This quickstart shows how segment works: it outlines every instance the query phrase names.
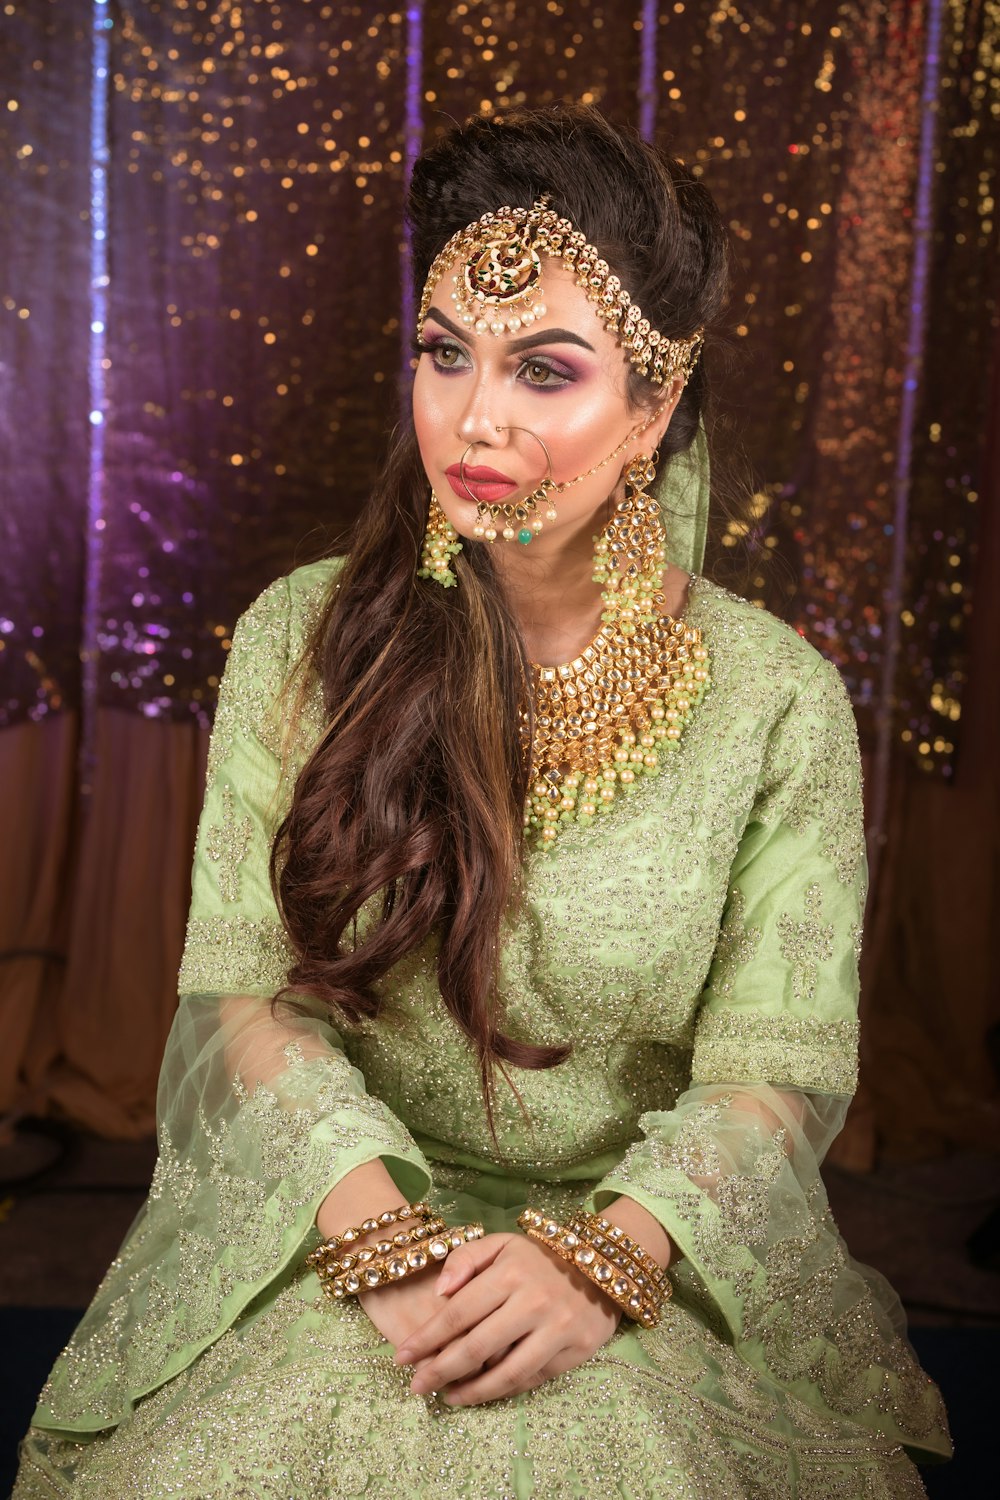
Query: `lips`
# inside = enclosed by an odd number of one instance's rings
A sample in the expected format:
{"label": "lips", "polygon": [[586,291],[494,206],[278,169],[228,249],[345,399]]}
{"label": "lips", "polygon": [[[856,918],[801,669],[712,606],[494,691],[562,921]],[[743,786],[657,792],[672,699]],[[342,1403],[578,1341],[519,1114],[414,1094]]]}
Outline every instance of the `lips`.
{"label": "lips", "polygon": [[457,496],[465,500],[473,499],[478,503],[495,504],[500,502],[517,488],[516,482],[498,471],[487,466],[465,466],[464,472],[461,465],[454,464],[445,471],[452,489]]}
{"label": "lips", "polygon": [[[487,466],[471,466],[465,465],[464,474],[467,479],[479,481],[500,483],[511,485],[515,483],[511,478]],[[461,465],[454,464],[444,471],[449,475],[461,481],[462,471]]]}

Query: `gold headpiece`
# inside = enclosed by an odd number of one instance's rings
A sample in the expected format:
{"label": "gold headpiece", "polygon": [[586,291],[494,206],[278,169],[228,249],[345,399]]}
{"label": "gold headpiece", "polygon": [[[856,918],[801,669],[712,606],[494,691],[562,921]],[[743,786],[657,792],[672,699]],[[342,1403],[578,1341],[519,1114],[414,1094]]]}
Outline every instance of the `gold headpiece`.
{"label": "gold headpiece", "polygon": [[431,266],[423,292],[418,318],[418,333],[421,337],[433,293],[448,267],[460,256],[464,262],[461,272],[452,278],[456,289],[451,295],[462,323],[480,333],[491,332],[497,336],[539,322],[546,314],[541,283],[541,251],[559,257],[593,302],[602,321],[626,351],[631,364],[654,384],[664,384],[680,374],[686,384],[703,342],[702,328],[685,338],[670,339],[652,327],[606,262],[573,224],[547,207],[549,195],[537,199],[531,210],[506,206],[481,218],[453,235]]}

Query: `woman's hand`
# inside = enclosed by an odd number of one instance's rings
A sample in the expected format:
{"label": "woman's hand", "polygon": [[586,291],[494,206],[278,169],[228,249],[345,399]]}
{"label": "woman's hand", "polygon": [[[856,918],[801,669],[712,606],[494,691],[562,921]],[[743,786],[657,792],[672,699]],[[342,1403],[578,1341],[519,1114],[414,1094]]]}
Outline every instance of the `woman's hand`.
{"label": "woman's hand", "polygon": [[389,1343],[398,1348],[411,1335],[423,1329],[440,1309],[443,1299],[437,1292],[437,1285],[447,1262],[439,1264],[435,1263],[419,1273],[375,1289],[362,1290],[358,1295],[358,1299],[372,1323]]}
{"label": "woman's hand", "polygon": [[579,1271],[524,1234],[496,1233],[453,1250],[440,1270],[438,1285],[446,1288],[447,1296],[432,1295],[438,1310],[396,1346],[395,1362],[416,1365],[411,1390],[416,1393],[449,1389],[442,1399],[450,1405],[474,1405],[534,1389],[548,1379],[581,1365],[615,1334],[622,1312]]}

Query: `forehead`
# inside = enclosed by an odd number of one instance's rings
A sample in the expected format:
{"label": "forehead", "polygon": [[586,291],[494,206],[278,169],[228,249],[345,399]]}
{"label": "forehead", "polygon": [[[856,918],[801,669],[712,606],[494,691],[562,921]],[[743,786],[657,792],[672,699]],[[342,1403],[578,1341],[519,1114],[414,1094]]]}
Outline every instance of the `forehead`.
{"label": "forehead", "polygon": [[[545,317],[538,325],[532,325],[532,331],[560,327],[577,333],[591,344],[595,350],[606,353],[619,347],[617,339],[608,331],[582,286],[577,284],[575,276],[560,258],[543,251],[540,256],[541,272],[535,287],[546,307]],[[430,305],[456,318],[453,294],[468,295],[464,275],[468,257],[462,256],[455,259],[445,270],[434,290]],[[517,302],[512,300],[506,304],[505,313],[517,313]],[[508,333],[500,338],[514,337]]]}

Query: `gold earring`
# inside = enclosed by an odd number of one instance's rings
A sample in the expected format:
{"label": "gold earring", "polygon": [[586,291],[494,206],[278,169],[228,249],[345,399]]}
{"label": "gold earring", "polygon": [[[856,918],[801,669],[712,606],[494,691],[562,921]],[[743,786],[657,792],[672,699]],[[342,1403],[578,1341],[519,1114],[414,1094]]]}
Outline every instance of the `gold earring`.
{"label": "gold earring", "polygon": [[648,625],[657,618],[656,595],[662,588],[662,577],[666,562],[666,538],[658,503],[644,488],[656,479],[654,460],[640,453],[627,463],[623,472],[627,491],[603,532],[595,538],[593,581],[604,585],[602,596],[605,606],[601,620],[606,624],[615,624],[624,636],[634,635],[637,625]]}
{"label": "gold earring", "polygon": [[455,528],[444,512],[436,495],[432,489],[430,500],[427,523],[421,551],[421,564],[416,577],[432,579],[444,587],[456,586],[458,581],[456,574],[452,569],[450,560],[462,550],[462,543]]}

